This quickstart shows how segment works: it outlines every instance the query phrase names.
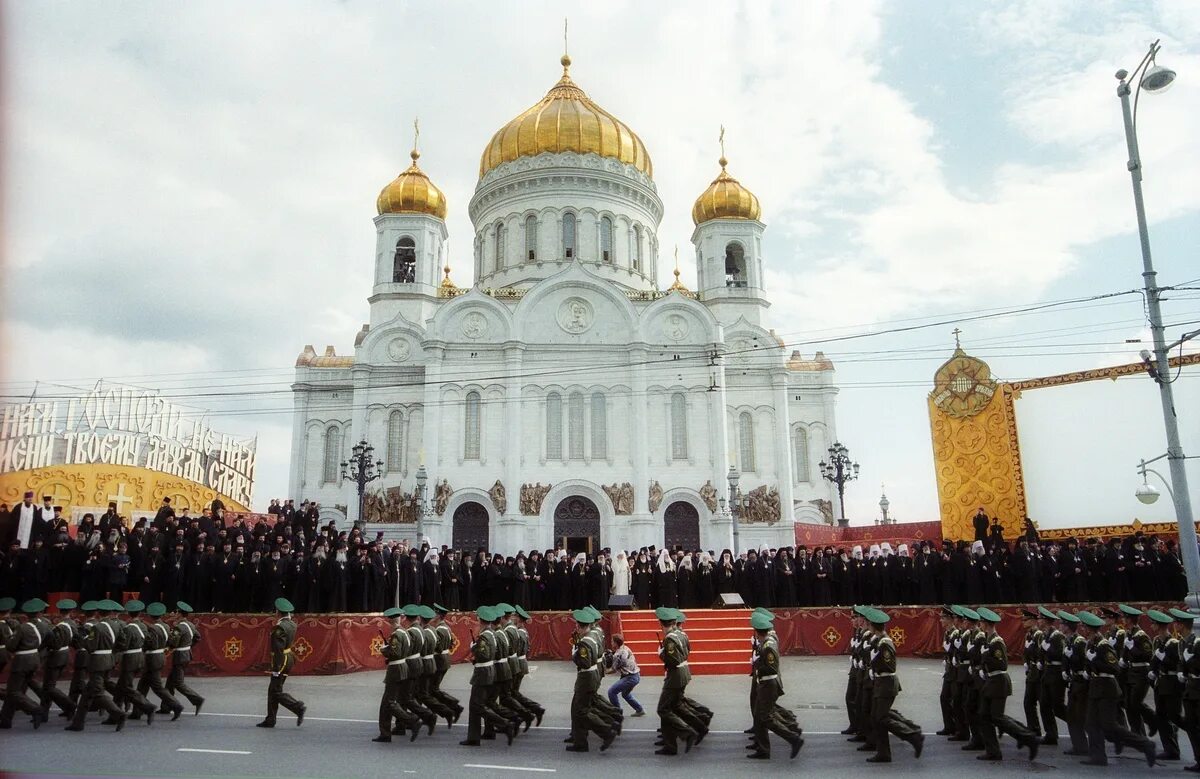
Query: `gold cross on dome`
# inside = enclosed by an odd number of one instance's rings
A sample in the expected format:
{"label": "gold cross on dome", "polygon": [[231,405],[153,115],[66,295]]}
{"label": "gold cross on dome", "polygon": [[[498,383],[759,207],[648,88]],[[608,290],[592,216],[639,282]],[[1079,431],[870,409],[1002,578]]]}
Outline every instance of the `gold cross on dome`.
{"label": "gold cross on dome", "polygon": [[956,344],[956,348],[961,348],[960,337],[962,333],[960,329],[956,327],[952,332],[955,338]]}
{"label": "gold cross on dome", "polygon": [[564,17],[564,30],[563,34],[564,48],[564,56],[567,56],[569,54],[568,45],[568,18]]}
{"label": "gold cross on dome", "polygon": [[724,145],[725,129],[723,125],[720,126],[719,141],[721,153],[721,157],[724,158],[725,156],[725,147]]}
{"label": "gold cross on dome", "polygon": [[413,124],[414,132],[413,151],[417,151],[418,149],[420,131],[419,130],[419,117],[415,117]]}

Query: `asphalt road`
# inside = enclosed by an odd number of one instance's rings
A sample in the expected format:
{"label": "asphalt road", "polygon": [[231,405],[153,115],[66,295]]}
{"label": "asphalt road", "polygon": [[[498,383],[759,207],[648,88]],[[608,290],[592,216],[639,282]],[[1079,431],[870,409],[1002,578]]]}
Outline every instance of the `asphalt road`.
{"label": "asphalt road", "polygon": [[[738,676],[696,677],[688,693],[716,711],[712,733],[690,753],[668,758],[654,755],[655,705],[661,680],[647,678],[634,692],[648,711],[646,718],[627,718],[624,732],[609,751],[578,754],[563,752],[574,671],[566,662],[537,662],[521,691],[549,708],[544,722],[507,748],[502,738],[473,749],[457,745],[465,736],[465,720],[448,731],[441,722],[432,736],[422,735],[414,744],[399,736],[390,744],[372,743],[383,672],[289,679],[287,689],[309,705],[302,728],[284,710],[274,730],[254,728],[265,710],[266,678],[197,678],[193,686],[208,698],[201,716],[193,717],[189,709],[179,721],[129,722],[120,734],[99,725],[95,714],[84,733],[63,732],[64,720],[54,717],[36,733],[20,714],[12,730],[0,731],[0,770],[9,775],[288,777],[485,777],[573,775],[603,778],[639,775],[700,777],[822,772],[830,776],[873,774],[960,778],[965,769],[990,777],[1054,770],[1081,776],[1178,773],[1192,758],[1184,737],[1184,761],[1148,768],[1139,755],[1111,756],[1107,770],[1080,766],[1076,758],[1061,755],[1066,729],[1059,747],[1043,747],[1034,764],[1009,740],[1002,741],[1005,762],[983,763],[932,733],[941,727],[937,700],[941,666],[939,661],[903,660],[900,668],[903,690],[896,707],[922,725],[928,735],[923,758],[914,761],[910,746],[893,740],[893,764],[869,766],[839,732],[847,723],[844,706],[845,658],[784,658],[785,705],[796,710],[807,743],[795,761],[787,761],[786,745],[776,739],[771,762],[745,760],[741,730],[749,725],[747,678]],[[467,701],[469,666],[454,667],[443,688]],[[1007,713],[1019,719],[1023,680],[1017,672]]]}

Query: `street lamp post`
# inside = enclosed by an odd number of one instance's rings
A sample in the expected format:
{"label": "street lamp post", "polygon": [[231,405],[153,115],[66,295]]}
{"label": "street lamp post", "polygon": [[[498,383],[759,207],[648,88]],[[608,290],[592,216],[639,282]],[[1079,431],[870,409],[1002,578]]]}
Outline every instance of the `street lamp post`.
{"label": "street lamp post", "polygon": [[358,504],[358,509],[354,527],[361,530],[365,527],[365,520],[363,516],[366,484],[381,477],[383,464],[382,460],[372,462],[373,449],[366,440],[362,440],[352,448],[351,460],[340,463],[342,481],[353,481],[357,484]]}
{"label": "street lamp post", "polygon": [[416,526],[417,544],[419,545],[424,537],[424,522],[428,512],[428,502],[426,498],[426,491],[428,480],[427,470],[422,462],[415,475],[417,488]]}
{"label": "street lamp post", "polygon": [[[1127,165],[1131,178],[1143,266],[1143,276],[1147,311],[1153,342],[1153,365],[1149,360],[1150,354],[1143,353],[1151,374],[1158,385],[1167,442],[1166,457],[1168,461],[1172,494],[1178,528],[1181,554],[1188,585],[1188,605],[1200,608],[1200,557],[1185,468],[1185,458],[1181,443],[1173,396],[1171,375],[1160,304],[1161,290],[1158,286],[1152,261],[1142,188],[1142,169],[1136,133],[1136,112],[1137,100],[1143,90],[1151,94],[1165,90],[1175,79],[1175,72],[1155,63],[1160,41],[1155,41],[1132,74],[1122,69],[1115,74],[1119,82],[1117,93],[1121,106],[1129,158]],[[1130,86],[1136,80],[1136,93]],[[1131,92],[1134,98],[1132,109],[1130,102]]]}
{"label": "street lamp post", "polygon": [[[739,521],[744,505],[744,499],[739,488],[740,474],[735,465],[731,465],[727,477],[729,488],[729,508],[731,516],[733,541],[733,554],[736,559],[740,553],[739,530]],[[721,502],[724,511],[724,498]]]}
{"label": "street lamp post", "polygon": [[881,484],[881,498],[879,502],[882,518],[877,524],[887,525],[892,522],[888,516],[888,511],[890,506],[890,502],[887,497],[884,489]]}
{"label": "street lamp post", "polygon": [[828,450],[829,460],[818,463],[823,477],[837,486],[839,499],[840,517],[837,524],[842,527],[847,527],[849,523],[845,515],[844,497],[845,485],[849,482],[858,478],[859,464],[851,461],[848,448],[836,441]]}

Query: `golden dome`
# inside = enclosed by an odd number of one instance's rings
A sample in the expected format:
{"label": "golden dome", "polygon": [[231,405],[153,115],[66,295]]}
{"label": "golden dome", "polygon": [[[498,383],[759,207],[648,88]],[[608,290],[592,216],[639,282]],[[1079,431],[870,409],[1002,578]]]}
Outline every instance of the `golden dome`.
{"label": "golden dome", "polygon": [[715,219],[736,219],[759,220],[761,213],[759,199],[726,171],[727,160],[723,155],[719,161],[721,168],[720,174],[697,199],[693,207],[692,218],[696,225]]}
{"label": "golden dome", "polygon": [[563,152],[592,153],[632,165],[652,179],[653,167],[644,143],[629,127],[593,102],[569,77],[570,58],[564,54],[561,60],[564,75],[542,100],[509,122],[495,133],[482,154],[479,173],[480,177],[499,165],[524,157]]}
{"label": "golden dome", "polygon": [[379,214],[392,213],[419,213],[445,219],[447,212],[447,205],[445,196],[418,166],[419,152],[414,148],[410,155],[413,161],[409,167],[383,189],[377,199],[377,209]]}

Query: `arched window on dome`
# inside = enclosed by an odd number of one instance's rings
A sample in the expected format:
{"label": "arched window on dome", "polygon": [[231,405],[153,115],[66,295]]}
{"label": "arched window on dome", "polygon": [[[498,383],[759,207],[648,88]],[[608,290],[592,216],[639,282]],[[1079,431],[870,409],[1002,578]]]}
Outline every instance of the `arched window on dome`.
{"label": "arched window on dome", "polygon": [[550,393],[546,400],[546,460],[562,460],[562,399],[558,393]]}
{"label": "arched window on dome", "polygon": [[795,481],[799,483],[810,481],[810,475],[808,445],[808,434],[805,428],[796,428],[794,436],[794,461],[796,474]]}
{"label": "arched window on dome", "polygon": [[498,223],[495,228],[494,262],[495,270],[498,271],[504,268],[504,254],[506,238],[506,230],[504,224]]}
{"label": "arched window on dome", "polygon": [[585,458],[584,429],[584,402],[582,393],[575,392],[570,394],[568,400],[568,425],[569,459],[580,460]]}
{"label": "arched window on dome", "polygon": [[414,239],[409,236],[403,236],[397,241],[393,267],[393,283],[415,283],[416,256]]}
{"label": "arched window on dome", "polygon": [[591,458],[596,459],[607,459],[607,412],[606,399],[603,393],[597,392],[591,395]]}
{"label": "arched window on dome", "polygon": [[533,261],[537,259],[536,254],[538,223],[536,216],[530,215],[525,219],[525,240],[526,260]]}
{"label": "arched window on dome", "polygon": [[340,480],[340,468],[342,448],[342,431],[337,425],[329,425],[326,430],[324,446],[322,484],[338,484]]}
{"label": "arched window on dome", "polygon": [[634,247],[633,258],[634,256],[634,269],[639,272],[643,272],[643,234],[641,225],[634,225],[633,231]]}
{"label": "arched window on dome", "polygon": [[609,263],[613,263],[613,224],[611,218],[606,216],[601,218],[600,223],[600,240],[601,258],[602,262]]}
{"label": "arched window on dome", "polygon": [[687,460],[688,454],[687,408],[685,396],[681,393],[675,393],[671,399],[671,460]]}
{"label": "arched window on dome", "polygon": [[402,411],[396,410],[389,415],[388,422],[387,448],[386,467],[388,472],[400,472],[403,466],[404,422]]}
{"label": "arched window on dome", "polygon": [[725,274],[727,287],[744,288],[748,286],[747,272],[743,246],[737,242],[730,242],[725,249]]}
{"label": "arched window on dome", "polygon": [[564,213],[562,224],[562,240],[563,244],[564,258],[570,259],[575,257],[576,245],[576,216],[571,212]]}
{"label": "arched window on dome", "polygon": [[467,394],[465,401],[464,428],[464,460],[479,460],[481,448],[480,443],[481,413],[481,396],[477,391],[472,391]]}
{"label": "arched window on dome", "polygon": [[744,472],[752,472],[756,471],[754,437],[753,416],[748,412],[743,412],[739,417],[739,444],[741,467]]}

